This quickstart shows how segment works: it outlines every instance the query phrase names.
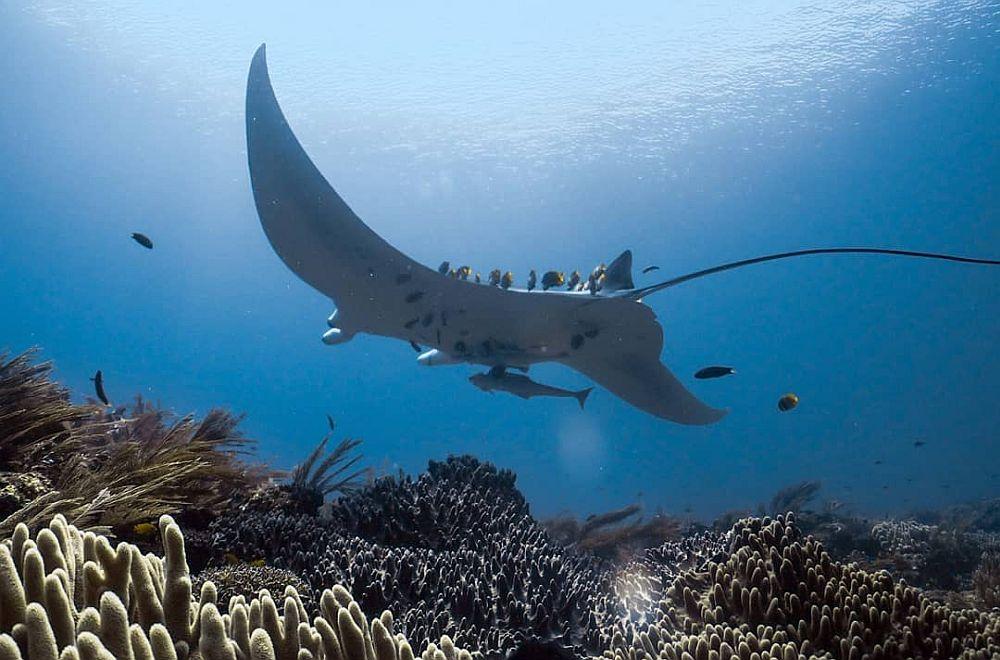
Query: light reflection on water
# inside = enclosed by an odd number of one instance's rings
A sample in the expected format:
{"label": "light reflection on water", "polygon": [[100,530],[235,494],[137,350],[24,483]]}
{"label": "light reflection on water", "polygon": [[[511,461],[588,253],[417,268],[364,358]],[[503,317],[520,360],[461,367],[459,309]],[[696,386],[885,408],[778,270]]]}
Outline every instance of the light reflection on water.
{"label": "light reflection on water", "polygon": [[[268,41],[272,47],[272,70],[285,108],[303,139],[379,145],[383,151],[409,153],[415,164],[435,168],[461,160],[523,170],[587,162],[602,158],[668,165],[670,153],[694,134],[739,125],[752,134],[754,125],[768,125],[768,141],[802,126],[833,124],[837,95],[861,96],[900,67],[919,68],[936,57],[939,45],[968,25],[985,23],[998,14],[994,2],[970,1],[770,2],[736,10],[728,4],[674,3],[668,8],[652,6],[610,7],[551,4],[545,8],[513,7],[506,11],[443,6],[433,10],[292,6],[280,11],[272,7],[209,8],[194,4],[165,7],[143,2],[35,2],[25,9],[81,50],[130,58],[136,85],[156,84],[156,93],[183,97],[177,112],[191,114],[209,133],[226,125],[241,108],[243,89],[230,78],[242,70],[256,41]],[[919,86],[940,84],[941,67],[929,67]],[[972,75],[982,62],[967,62],[964,69]]]}

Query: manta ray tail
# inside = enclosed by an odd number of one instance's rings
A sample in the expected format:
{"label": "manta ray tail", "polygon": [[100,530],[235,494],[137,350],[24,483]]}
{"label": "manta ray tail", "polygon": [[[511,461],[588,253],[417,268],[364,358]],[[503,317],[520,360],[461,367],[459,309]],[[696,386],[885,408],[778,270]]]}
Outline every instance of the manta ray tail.
{"label": "manta ray tail", "polygon": [[587,398],[594,388],[595,387],[589,387],[574,393],[574,396],[578,402],[581,409],[584,409],[585,403]]}
{"label": "manta ray tail", "polygon": [[836,248],[817,248],[772,254],[728,263],[697,271],[655,284],[629,291],[622,296],[637,300],[656,292],[699,278],[722,272],[756,264],[783,259],[810,255],[827,254],[873,254],[899,256],[950,261],[969,264],[1000,265],[1000,261],[987,259],[972,258],[946,254],[879,248],[834,247]]}

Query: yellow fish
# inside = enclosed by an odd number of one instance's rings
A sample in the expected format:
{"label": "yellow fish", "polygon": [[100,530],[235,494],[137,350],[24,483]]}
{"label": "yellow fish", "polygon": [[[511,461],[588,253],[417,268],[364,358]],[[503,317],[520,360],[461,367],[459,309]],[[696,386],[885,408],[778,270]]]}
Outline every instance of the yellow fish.
{"label": "yellow fish", "polygon": [[240,564],[242,561],[238,556],[232,553],[225,553],[224,556],[225,562],[230,565]]}
{"label": "yellow fish", "polygon": [[256,559],[250,562],[250,565],[254,567],[264,567],[266,564],[265,560],[262,558],[258,559]]}
{"label": "yellow fish", "polygon": [[157,526],[148,522],[135,524],[133,527],[133,531],[136,535],[143,536],[148,536],[157,532]]}

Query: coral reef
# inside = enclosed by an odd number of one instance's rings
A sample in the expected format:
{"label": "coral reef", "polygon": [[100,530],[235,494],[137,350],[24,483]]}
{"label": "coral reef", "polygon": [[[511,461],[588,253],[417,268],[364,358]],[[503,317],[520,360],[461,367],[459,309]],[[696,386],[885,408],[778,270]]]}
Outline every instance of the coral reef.
{"label": "coral reef", "polygon": [[738,522],[730,533],[731,545],[725,561],[709,563],[705,570],[684,572],[670,586],[653,623],[632,626],[628,634],[617,634],[606,658],[721,659],[825,657],[848,658],[911,658],[948,657],[989,658],[1000,655],[1000,616],[970,610],[956,611],[926,599],[919,591],[883,572],[869,573],[852,564],[835,563],[816,540],[801,535],[791,514],[773,519],[746,519]]}
{"label": "coral reef", "polygon": [[212,582],[218,594],[217,602],[228,603],[234,597],[242,597],[249,602],[263,590],[273,594],[283,594],[287,585],[293,587],[300,601],[307,612],[314,612],[316,606],[314,593],[309,584],[296,574],[286,570],[267,565],[258,559],[250,562],[236,562],[222,566],[206,568],[192,577],[193,591],[198,594],[205,583]]}
{"label": "coral reef", "polygon": [[992,551],[983,554],[980,562],[972,576],[972,583],[974,594],[983,607],[992,608],[1000,607],[1000,552]]}
{"label": "coral reef", "polygon": [[76,526],[105,532],[130,528],[133,524],[156,520],[161,514],[214,515],[226,509],[233,496],[246,492],[266,476],[266,469],[246,463],[239,457],[253,444],[235,430],[239,419],[222,410],[211,410],[201,421],[189,416],[176,419],[138,399],[130,409],[109,410],[93,405],[71,404],[67,391],[51,380],[51,364],[33,362],[33,351],[11,358],[0,354],[0,472],[34,474],[38,485],[29,494],[24,485],[5,477],[2,488],[9,497],[0,526],[1,534],[9,534],[20,521],[34,528],[60,511]]}
{"label": "coral reef", "polygon": [[871,536],[879,542],[881,550],[876,562],[914,584],[930,589],[958,590],[968,588],[972,573],[984,552],[1000,549],[1000,536],[973,530],[963,531],[958,529],[925,524],[910,520],[884,520],[873,525]]}
{"label": "coral reef", "polygon": [[[58,515],[32,539],[23,523],[0,547],[0,660],[195,660],[414,660],[413,650],[402,635],[394,634],[393,616],[387,612],[369,622],[347,590],[339,586],[322,592],[318,615],[311,622],[295,588],[286,586],[279,604],[266,589],[249,601],[242,595],[233,597],[223,606],[213,582],[204,582],[197,600],[192,597],[192,584],[185,558],[184,539],[178,526],[166,515],[159,520],[165,556],[143,555],[137,547],[123,543],[113,548],[106,537],[80,531]],[[429,645],[422,655],[424,660],[470,660],[469,652],[457,649],[448,638],[442,638],[439,646]]]}
{"label": "coral reef", "polygon": [[647,520],[635,518],[641,511],[639,504],[600,514],[589,515],[582,523],[570,515],[557,516],[542,523],[552,539],[565,546],[574,546],[605,559],[627,560],[640,550],[656,546],[679,537],[681,527],[679,521],[658,511]]}
{"label": "coral reef", "polygon": [[434,463],[419,479],[387,477],[331,503],[324,518],[248,509],[221,518],[211,527],[215,533],[217,554],[229,552],[241,557],[264,557],[268,563],[299,573],[316,591],[339,582],[352,591],[364,609],[376,612],[393,603],[400,628],[413,640],[435,639],[447,634],[459,644],[489,655],[503,655],[532,638],[585,652],[599,653],[602,647],[601,624],[617,615],[610,593],[610,578],[593,557],[568,550],[550,540],[541,526],[531,517],[522,495],[514,488],[514,475],[467,456]]}

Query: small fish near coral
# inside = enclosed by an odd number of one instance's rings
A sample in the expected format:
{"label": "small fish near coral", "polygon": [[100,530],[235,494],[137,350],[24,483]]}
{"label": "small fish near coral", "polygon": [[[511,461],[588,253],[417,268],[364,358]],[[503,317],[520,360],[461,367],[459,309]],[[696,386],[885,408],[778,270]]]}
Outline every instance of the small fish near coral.
{"label": "small fish near coral", "polygon": [[143,247],[152,251],[153,247],[153,243],[149,237],[143,234],[138,232],[131,233],[131,238],[137,243]]}
{"label": "small fish near coral", "polygon": [[104,386],[103,375],[101,370],[97,370],[94,376],[90,379],[94,384],[96,395],[102,403],[106,406],[110,405],[109,399],[106,393]]}

